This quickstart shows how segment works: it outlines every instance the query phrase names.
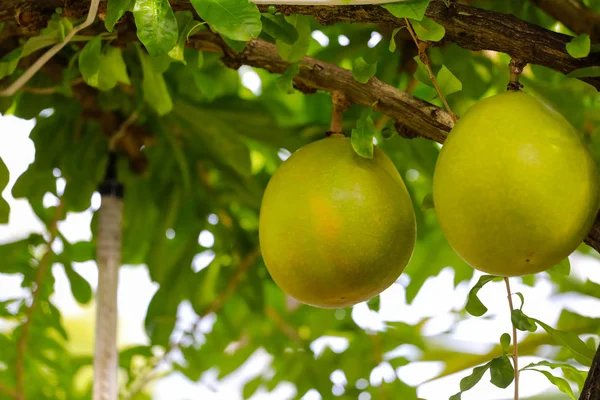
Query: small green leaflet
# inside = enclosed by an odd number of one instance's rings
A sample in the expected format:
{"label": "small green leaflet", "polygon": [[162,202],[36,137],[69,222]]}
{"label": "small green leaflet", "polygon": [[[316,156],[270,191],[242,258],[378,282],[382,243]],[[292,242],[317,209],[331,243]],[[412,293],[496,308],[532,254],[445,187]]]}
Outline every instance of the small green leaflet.
{"label": "small green leaflet", "polygon": [[89,282],[73,269],[72,265],[65,265],[64,268],[67,276],[69,280],[72,294],[76,301],[81,304],[86,304],[90,302],[92,298],[92,290]]}
{"label": "small green leaflet", "polygon": [[3,57],[0,61],[0,79],[1,79],[12,74],[16,69],[22,53],[22,49],[17,48]]}
{"label": "small green leaflet", "polygon": [[374,148],[373,138],[375,133],[375,128],[374,123],[371,117],[371,110],[370,108],[363,111],[360,118],[357,122],[357,127],[351,131],[351,143],[356,153],[362,157],[371,159],[373,158]]}
{"label": "small green leaflet", "polygon": [[246,0],[191,0],[192,5],[202,19],[212,26],[218,33],[231,39],[239,41],[247,41],[259,36],[262,29],[261,18],[260,13],[256,5]]}
{"label": "small green leaflet", "polygon": [[279,55],[285,60],[289,62],[297,62],[303,59],[306,54],[307,54],[311,38],[310,20],[308,16],[294,14],[293,16],[286,17],[286,21],[296,29],[299,38],[291,45],[287,44],[282,39],[277,39],[276,44]]}
{"label": "small green leaflet", "polygon": [[591,40],[589,35],[585,33],[573,38],[570,42],[566,44],[566,49],[569,55],[574,58],[584,58],[588,56],[590,52],[591,46]]}
{"label": "small green leaflet", "polygon": [[506,353],[509,351],[510,346],[511,338],[510,334],[506,333],[503,333],[500,338],[500,342],[503,352]]}
{"label": "small green leaflet", "polygon": [[428,6],[431,0],[410,0],[401,2],[382,5],[382,7],[389,11],[393,15],[398,18],[410,18],[418,21],[422,20],[424,16]]}
{"label": "small green leaflet", "polygon": [[468,313],[474,316],[478,317],[483,315],[487,312],[487,308],[481,301],[477,296],[480,289],[486,284],[491,281],[496,280],[502,279],[496,276],[488,275],[482,275],[476,285],[471,289],[468,295],[468,299],[465,308]]}
{"label": "small green leaflet", "polygon": [[589,347],[573,332],[569,332],[559,331],[536,319],[532,318],[531,319],[551,335],[556,342],[568,348],[571,352],[576,361],[577,361],[583,365],[590,366],[595,355],[595,350]]}
{"label": "small green leaflet", "polygon": [[567,76],[572,78],[591,77],[600,77],[600,66],[591,66],[593,67],[588,67],[577,69],[573,71],[570,72]]}
{"label": "small green leaflet", "polygon": [[144,96],[144,100],[160,115],[164,115],[170,112],[173,108],[173,104],[165,82],[162,73],[158,72],[150,56],[141,50],[139,46],[137,48],[142,67],[143,75],[142,88]]}
{"label": "small green leaflet", "polygon": [[120,50],[111,46],[107,46],[103,54],[101,47],[102,46],[100,37],[96,37],[88,43],[82,50],[78,59],[79,69],[85,82],[89,85],[104,91],[114,88],[118,82],[126,84],[131,84],[127,73],[126,66]]}
{"label": "small green leaflet", "polygon": [[285,17],[281,14],[274,15],[270,14],[262,14],[261,18],[263,30],[265,32],[275,39],[280,40],[286,44],[293,45],[298,39],[298,33],[296,29],[293,25],[286,21]]}
{"label": "small green leaflet", "polygon": [[421,205],[421,209],[424,210],[433,209],[435,208],[434,204],[433,195],[432,193],[427,193],[424,197]]}
{"label": "small green leaflet", "polygon": [[572,391],[570,384],[565,379],[558,377],[554,376],[554,375],[547,371],[542,370],[533,368],[522,369],[525,370],[536,371],[542,374],[555,386],[562,392],[566,394],[573,400],[577,400]]}
{"label": "small green leaflet", "polygon": [[389,47],[389,51],[392,52],[392,53],[396,51],[396,47],[397,47],[396,43],[395,38],[397,34],[403,27],[399,27],[399,28],[394,29],[392,33],[390,42]]}
{"label": "small green leaflet", "polygon": [[130,11],[134,8],[135,0],[108,0],[107,7],[106,16],[104,21],[106,29],[110,32],[112,32],[117,21],[123,16],[126,11]]}
{"label": "small green leaflet", "polygon": [[475,386],[481,379],[486,371],[490,368],[492,361],[488,362],[488,363],[478,367],[475,367],[470,375],[464,378],[460,382],[460,392],[450,397],[449,400],[460,400],[462,393],[469,390]]}
{"label": "small green leaflet", "polygon": [[536,326],[534,320],[525,315],[520,309],[515,309],[511,314],[511,320],[514,327],[519,330],[523,331],[536,332]]}
{"label": "small green leaflet", "polygon": [[185,51],[185,46],[188,39],[193,34],[201,27],[202,23],[195,21],[191,12],[189,11],[183,11],[176,13],[179,30],[179,37],[176,45],[170,50],[168,54],[171,59],[182,62],[183,64],[187,65],[184,55]]}
{"label": "small green leaflet", "polygon": [[377,63],[371,64],[367,63],[363,57],[359,57],[354,61],[353,66],[352,73],[354,78],[359,82],[365,84],[374,76],[377,70]]}
{"label": "small green leaflet", "polygon": [[462,90],[462,84],[460,80],[443,64],[442,67],[438,73],[436,79],[439,87],[442,92],[445,96],[455,93]]}
{"label": "small green leaflet", "polygon": [[521,301],[521,306],[519,308],[521,311],[524,305],[524,300],[525,302],[523,294],[521,292],[517,292],[513,294],[517,296],[518,296]]}
{"label": "small green leaflet", "polygon": [[168,0],[136,0],[133,12],[137,29],[137,36],[144,45],[151,56],[158,56],[168,53],[176,44],[178,40],[178,27],[177,20]]}
{"label": "small green leaflet", "polygon": [[445,28],[441,25],[430,19],[425,17],[420,21],[411,21],[416,34],[421,40],[426,41],[440,41],[445,35]]}
{"label": "small green leaflet", "polygon": [[296,91],[293,86],[293,79],[299,72],[299,66],[295,63],[291,64],[285,72],[285,73],[278,77],[276,83],[278,88],[287,94],[292,94]]}
{"label": "small green leaflet", "polygon": [[507,387],[511,384],[514,379],[514,369],[512,363],[506,355],[505,355],[492,359],[490,366],[491,383],[498,387],[503,389]]}
{"label": "small green leaflet", "polygon": [[243,391],[243,398],[245,399],[249,399],[256,392],[259,387],[263,382],[263,378],[262,375],[258,375],[258,376],[248,381],[244,384]]}
{"label": "small green leaflet", "polygon": [[[7,224],[9,220],[10,207],[7,201],[0,195],[0,224]],[[0,193],[5,189],[9,181],[9,171],[3,160],[0,157]]]}
{"label": "small green leaflet", "polygon": [[552,274],[556,274],[560,275],[567,276],[570,274],[571,268],[570,262],[568,258],[563,259],[560,263],[553,267],[548,270],[548,273]]}

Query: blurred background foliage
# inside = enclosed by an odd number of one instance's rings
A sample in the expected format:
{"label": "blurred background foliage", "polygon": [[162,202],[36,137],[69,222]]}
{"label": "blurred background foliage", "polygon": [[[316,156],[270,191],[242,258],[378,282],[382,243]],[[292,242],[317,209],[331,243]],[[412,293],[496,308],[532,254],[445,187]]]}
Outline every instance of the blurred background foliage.
{"label": "blurred background foliage", "polygon": [[[181,59],[148,56],[138,44],[128,43],[113,47],[122,55],[126,75],[115,72],[119,83],[103,91],[84,84],[86,98],[94,103],[96,115],[91,115],[88,106],[69,83],[77,80],[89,82],[82,60],[90,42],[83,39],[64,49],[58,57],[64,66],[57,77],[39,73],[28,87],[57,90],[23,90],[10,98],[0,98],[0,113],[36,121],[30,137],[35,147],[35,160],[12,187],[13,198],[26,199],[39,219],[49,227],[58,208],[44,203],[48,193],[62,198],[67,214],[88,211],[107,164],[109,140],[105,131],[111,115],[120,121],[136,116],[121,145],[119,176],[124,184],[123,268],[147,268],[152,281],[159,287],[149,305],[145,319],[147,344],[121,348],[120,359],[123,399],[151,399],[149,383],[176,370],[195,382],[209,369],[218,370],[219,380],[234,372],[260,348],[274,356],[269,372],[260,375],[243,386],[243,398],[250,398],[259,387],[271,392],[282,382],[293,382],[298,398],[314,388],[325,399],[336,398],[353,400],[366,391],[375,399],[417,399],[417,389],[395,378],[368,385],[371,372],[383,363],[395,369],[414,361],[440,361],[445,364],[439,377],[459,372],[467,376],[471,369],[503,354],[499,344],[484,355],[457,349],[445,338],[453,329],[432,338],[421,334],[425,319],[414,324],[388,321],[378,330],[365,329],[356,323],[350,310],[323,310],[300,305],[283,295],[270,278],[259,255],[258,216],[262,193],[271,175],[290,153],[324,135],[329,126],[332,102],[328,93],[304,94],[286,89],[278,75],[244,66],[237,72],[220,63],[220,55],[186,48]],[[49,273],[40,288],[39,302],[31,323],[24,368],[27,399],[90,399],[92,331],[88,322],[65,319],[53,304],[54,278]],[[431,203],[432,175],[440,145],[421,138],[387,137],[394,122],[374,111],[375,140],[395,164],[407,184],[417,216],[418,238],[414,255],[400,282],[410,305],[425,282],[449,266],[454,272],[454,285],[473,279],[473,271],[451,249],[439,228]],[[396,52],[389,49],[393,31],[387,27],[367,24],[340,24],[322,27],[311,17],[307,55],[350,69],[358,57],[377,65],[375,76],[384,82],[442,107],[442,103],[414,60],[416,49],[405,29],[395,35]],[[0,317],[5,323],[0,334],[0,385],[15,388],[15,360],[19,338],[48,235],[33,234],[0,246],[0,288],[4,273],[22,277],[23,296],[0,301]],[[444,66],[460,81],[462,89],[447,96],[453,111],[461,115],[478,100],[506,90],[509,56],[491,51],[471,52],[448,42],[429,51],[434,73]],[[600,101],[594,87],[543,67],[527,66],[521,79],[526,91],[554,106],[577,128],[599,163]],[[92,286],[72,265],[95,259],[95,239],[70,243],[59,231],[62,249],[53,253],[51,263],[64,267],[75,300],[91,308]],[[573,34],[529,1],[473,0],[469,5],[506,13],[551,30]],[[522,339],[521,355],[545,354],[558,362],[571,362],[571,354],[540,329]],[[588,337],[593,348],[600,330],[600,320],[564,309],[556,328]],[[539,274],[552,281],[554,293],[574,292],[599,299],[598,283],[580,280],[567,274]],[[323,336],[347,339],[347,347],[341,352],[328,347],[318,353],[311,344]],[[176,328],[181,305],[191,306],[199,323]],[[351,132],[364,108],[354,104],[344,115],[344,131]],[[56,15],[45,34],[49,35],[76,22]],[[408,343],[420,350],[417,357],[394,356],[393,350]],[[340,369],[347,383],[339,392],[329,376]],[[566,372],[565,376],[577,391],[584,375]],[[522,277],[524,285],[534,286],[541,276]],[[378,297],[367,303],[373,313],[380,311]],[[582,244],[580,251],[597,258],[599,254]],[[455,309],[455,319],[468,318],[465,309]],[[193,16],[189,13],[176,13],[180,24]],[[10,54],[0,61],[0,68],[8,68]],[[600,12],[600,4],[589,0],[587,4]],[[548,394],[534,399],[565,398]],[[207,231],[214,240],[199,240]],[[115,38],[106,33],[104,46]],[[447,398],[459,390],[448,387]],[[0,399],[13,398],[1,390]],[[275,41],[263,31],[262,39]],[[94,215],[90,231],[96,233]],[[203,320],[210,328],[200,329]]]}

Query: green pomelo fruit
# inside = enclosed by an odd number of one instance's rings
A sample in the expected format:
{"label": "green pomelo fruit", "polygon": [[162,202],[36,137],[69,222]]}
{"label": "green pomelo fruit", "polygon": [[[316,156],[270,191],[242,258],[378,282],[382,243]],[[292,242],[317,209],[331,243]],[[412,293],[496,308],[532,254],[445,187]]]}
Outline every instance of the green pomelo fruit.
{"label": "green pomelo fruit", "polygon": [[326,308],[346,307],[369,299],[378,294],[395,282],[409,261],[414,247],[416,234],[415,215],[409,195],[399,174],[392,162],[380,149],[375,148],[373,159],[362,158],[355,153],[349,140],[340,134],[304,146],[282,164],[268,184],[261,205],[259,233],[262,255],[268,270],[277,285],[290,296],[309,305]]}
{"label": "green pomelo fruit", "polygon": [[599,196],[598,173],[594,162],[574,129],[565,118],[540,101],[522,92],[507,92],[486,99],[473,106],[451,131],[438,159],[434,175],[433,194],[435,207],[441,227],[451,245],[464,260],[478,270],[501,276],[519,276],[543,271],[557,264],[577,248],[592,226],[598,207]]}

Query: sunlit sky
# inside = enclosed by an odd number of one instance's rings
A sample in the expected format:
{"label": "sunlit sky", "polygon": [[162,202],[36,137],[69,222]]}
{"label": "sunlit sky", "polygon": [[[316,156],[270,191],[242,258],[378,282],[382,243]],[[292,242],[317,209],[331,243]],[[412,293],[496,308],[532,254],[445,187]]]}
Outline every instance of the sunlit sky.
{"label": "sunlit sky", "polygon": [[[401,321],[413,324],[426,317],[430,318],[423,328],[424,335],[467,352],[486,353],[498,342],[501,334],[510,331],[510,317],[503,283],[489,283],[480,293],[480,298],[487,307],[489,319],[469,317],[459,321],[450,312],[464,307],[469,288],[473,286],[481,274],[477,273],[470,282],[453,287],[453,270],[447,267],[436,277],[428,279],[411,305],[406,305],[403,285],[410,279],[405,275],[381,295],[381,312],[370,311],[364,303],[351,308],[352,315],[357,324],[366,329],[377,330],[383,328],[383,321]],[[26,237],[30,232],[43,232],[43,226],[25,200],[14,200],[11,195],[11,188],[18,177],[34,159],[35,153],[29,134],[35,122],[21,120],[11,116],[0,116],[0,155],[10,171],[10,182],[2,194],[11,206],[9,225],[0,225],[0,244]],[[154,399],[161,400],[207,399],[235,400],[241,398],[243,384],[259,374],[267,374],[272,356],[259,349],[240,369],[221,381],[217,381],[214,368],[205,373],[199,382],[191,382],[177,372],[154,383]],[[158,286],[150,281],[146,266],[122,266],[120,273],[119,302],[120,344],[148,344],[148,339],[142,327],[148,305]],[[522,292],[526,299],[525,312],[549,324],[555,324],[562,309],[566,308],[585,315],[600,317],[600,301],[576,294],[552,295],[552,285],[544,273],[533,288],[520,284],[516,278],[512,280],[513,292]],[[466,371],[423,384],[441,371],[444,364],[433,362],[427,363],[414,361],[395,370],[385,361],[371,373],[370,384],[377,385],[398,377],[411,386],[419,385],[418,396],[430,400],[445,399],[458,391],[460,379],[471,372]],[[90,322],[90,333],[94,316],[91,308],[84,309],[73,299],[63,267],[54,264],[52,271],[56,280],[53,301],[66,318],[84,318]],[[85,212],[68,215],[67,219],[59,224],[59,229],[71,243],[91,238],[90,225],[92,214],[100,205],[100,196],[96,193],[92,199],[92,207]],[[501,390],[489,383],[489,374],[476,387],[463,395],[463,400],[511,399],[512,388]],[[600,283],[600,263],[594,259],[576,254],[571,257],[572,275]],[[544,377],[534,372],[524,372],[521,377],[520,389],[522,398],[552,389]],[[20,288],[19,276],[0,274],[0,301],[28,294]],[[252,400],[281,400],[291,398],[296,394],[292,384],[282,383],[271,394],[260,388]],[[240,71],[241,82],[257,96],[261,91],[260,78],[251,68],[243,67]],[[327,346],[340,353],[348,346],[343,338],[321,338],[312,343],[316,354]],[[93,288],[97,288],[97,270],[95,262],[75,263],[75,269],[90,282]],[[189,304],[183,302],[179,309],[178,329],[190,326],[198,319]],[[419,349],[398,342],[399,348],[393,352],[415,361],[419,358]],[[196,270],[206,267],[212,259],[211,251],[196,256],[192,267]],[[343,374],[337,372],[331,375],[332,385],[338,393],[347,383]],[[210,231],[204,231],[198,239],[207,248],[215,242]],[[203,332],[209,332],[216,316],[209,314],[199,328]],[[325,47],[330,39],[321,32],[314,31],[313,38]],[[58,199],[48,193],[43,200],[46,206],[56,205]],[[523,356],[519,361],[522,366],[542,359]],[[374,31],[368,46],[374,47],[382,38]],[[58,194],[64,189],[64,182],[56,170]],[[349,44],[348,38],[342,35],[336,39],[341,46]],[[308,393],[303,400],[320,399],[317,393]],[[57,241],[53,250],[60,252],[63,245]],[[358,400],[369,400],[370,396],[364,392]],[[215,224],[218,220],[213,214],[208,221]],[[0,321],[0,330],[11,328]],[[527,334],[520,331],[519,338],[523,339]],[[451,335],[441,334],[451,329]]]}

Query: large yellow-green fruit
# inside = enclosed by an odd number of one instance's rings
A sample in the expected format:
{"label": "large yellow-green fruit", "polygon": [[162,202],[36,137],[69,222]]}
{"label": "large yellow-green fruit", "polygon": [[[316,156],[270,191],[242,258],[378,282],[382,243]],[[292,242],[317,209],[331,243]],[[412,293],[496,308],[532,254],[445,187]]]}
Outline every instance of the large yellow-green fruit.
{"label": "large yellow-green fruit", "polygon": [[435,169],[433,189],[434,203],[441,227],[451,245],[464,260],[476,269],[492,274],[504,276],[518,276],[540,272],[557,264],[577,248],[590,229],[598,208],[598,173],[594,162],[573,128],[565,118],[540,101],[522,92],[507,92],[486,99],[473,106],[451,131],[442,149]]}
{"label": "large yellow-green fruit", "polygon": [[394,283],[409,262],[415,243],[416,225],[411,200],[400,175],[391,161],[380,149],[375,148],[373,159],[362,158],[355,153],[349,140],[341,135],[333,135],[328,138],[311,143],[297,151],[281,165],[268,184],[261,205],[259,232],[262,255],[268,270],[276,284],[290,296],[306,304],[324,308],[346,307],[370,299]]}

